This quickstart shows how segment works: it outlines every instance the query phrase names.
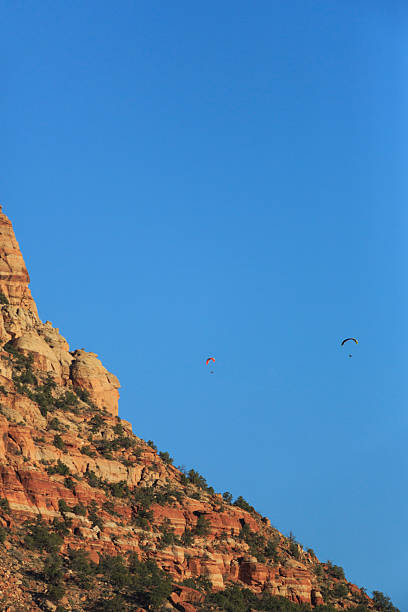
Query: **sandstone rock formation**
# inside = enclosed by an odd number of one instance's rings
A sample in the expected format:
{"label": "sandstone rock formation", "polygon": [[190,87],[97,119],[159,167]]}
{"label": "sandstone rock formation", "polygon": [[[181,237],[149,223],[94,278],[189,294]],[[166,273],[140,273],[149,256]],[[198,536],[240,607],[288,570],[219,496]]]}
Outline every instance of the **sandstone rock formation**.
{"label": "sandstone rock formation", "polygon": [[30,280],[19,246],[15,237],[11,222],[2,211],[2,206],[0,206],[0,289],[7,298],[11,306],[24,308],[38,317],[36,306],[28,286]]}
{"label": "sandstone rock formation", "polygon": [[29,276],[10,221],[3,212],[0,205],[0,340],[3,344],[10,342],[14,349],[33,356],[35,367],[53,377],[58,384],[68,388],[77,387],[88,393],[90,397],[97,407],[104,408],[113,415],[118,415],[119,383],[116,377],[105,369],[94,353],[81,350],[70,352],[68,343],[61,335],[58,328],[54,328],[50,322],[42,323],[38,316],[37,308],[29,288]]}
{"label": "sandstone rock formation", "polygon": [[117,415],[117,411],[119,396],[118,388],[120,387],[117,377],[107,371],[102,364],[95,353],[87,352],[83,350],[77,350],[72,353],[73,359],[71,366],[71,379],[74,385],[80,387],[88,392],[95,405],[100,408],[104,408],[112,414]]}

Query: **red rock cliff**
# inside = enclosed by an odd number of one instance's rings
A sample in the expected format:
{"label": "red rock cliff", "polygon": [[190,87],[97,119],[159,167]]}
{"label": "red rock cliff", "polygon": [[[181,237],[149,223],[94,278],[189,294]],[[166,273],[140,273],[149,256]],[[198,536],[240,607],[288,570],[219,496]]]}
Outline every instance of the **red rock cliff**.
{"label": "red rock cliff", "polygon": [[38,316],[37,308],[29,288],[29,276],[11,223],[0,207],[0,290],[3,295],[0,313],[0,340],[3,344],[10,341],[15,349],[33,355],[35,366],[43,372],[50,375],[60,384],[68,388],[79,387],[88,394],[97,407],[104,408],[112,415],[118,415],[119,382],[115,376],[107,371],[94,353],[81,350],[70,352],[68,343],[60,334],[58,328],[54,328],[50,322],[42,323]]}
{"label": "red rock cliff", "polygon": [[[133,550],[142,559],[152,559],[175,582],[165,609],[195,612],[205,594],[180,582],[204,577],[214,590],[224,589],[228,584],[237,584],[255,592],[282,596],[293,602],[315,606],[328,601],[344,609],[365,601],[369,607],[371,602],[357,587],[346,581],[339,570],[318,561],[314,554],[284,536],[247,504],[232,504],[213,491],[196,472],[186,474],[175,468],[167,454],[159,456],[155,449],[133,434],[131,424],[118,418],[119,380],[105,369],[95,354],[82,350],[70,351],[67,342],[50,322],[41,323],[28,286],[29,277],[9,219],[0,213],[0,287],[4,296],[0,308],[0,544],[2,526],[9,530],[7,546],[15,555],[3,555],[7,568],[0,559],[0,610],[4,602],[1,596],[7,589],[7,580],[16,559],[24,558],[17,570],[24,573],[23,560],[29,569],[26,579],[38,574],[31,552],[27,553],[24,521],[41,516],[51,529],[63,529],[62,555],[67,559],[68,547],[86,549],[96,563],[102,554],[121,555]],[[34,581],[30,590],[38,590],[41,606],[28,602],[28,591],[21,587],[11,588],[21,609],[36,611],[42,609],[44,585]],[[73,603],[63,602],[66,609],[83,609],[84,593],[71,573],[65,576]]]}

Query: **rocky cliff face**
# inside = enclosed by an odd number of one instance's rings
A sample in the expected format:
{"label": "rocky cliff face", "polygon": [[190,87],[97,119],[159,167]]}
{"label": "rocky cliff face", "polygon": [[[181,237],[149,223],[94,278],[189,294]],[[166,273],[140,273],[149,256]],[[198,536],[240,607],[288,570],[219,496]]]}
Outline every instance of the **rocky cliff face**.
{"label": "rocky cliff face", "polygon": [[[312,551],[285,537],[243,500],[217,495],[193,469],[188,474],[174,467],[168,453],[161,453],[132,433],[132,425],[118,417],[119,380],[105,369],[94,353],[70,349],[67,342],[50,322],[41,323],[28,286],[29,277],[10,222],[1,211],[0,218],[0,541],[4,553],[0,561],[0,605],[1,610],[142,610],[163,608],[190,612],[214,609],[290,609],[269,607],[278,595],[297,605],[307,604],[313,607],[327,603],[336,608],[372,609],[373,603],[362,591],[346,580],[340,567],[320,563]],[[222,602],[223,592],[229,599],[244,598],[246,607],[227,607]],[[264,603],[257,607],[256,593]],[[78,562],[81,549],[87,554]]]}
{"label": "rocky cliff face", "polygon": [[0,289],[7,298],[11,307],[11,312],[17,313],[15,309],[20,307],[29,313],[38,321],[38,315],[36,306],[28,286],[30,279],[18,244],[15,237],[11,222],[2,211],[2,206],[0,206]]}
{"label": "rocky cliff face", "polygon": [[[43,373],[51,375],[58,384],[66,388],[77,388],[87,392],[96,406],[105,409],[112,415],[118,415],[119,383],[116,377],[105,369],[94,353],[78,350],[70,352],[68,343],[60,334],[58,328],[54,328],[51,322],[42,323],[39,319],[37,309],[28,286],[30,279],[10,221],[0,208],[0,290],[2,294],[0,318],[0,341],[4,344],[10,341],[12,347],[24,354],[30,354],[33,358],[33,366]],[[7,366],[3,363],[1,374],[7,371]]]}

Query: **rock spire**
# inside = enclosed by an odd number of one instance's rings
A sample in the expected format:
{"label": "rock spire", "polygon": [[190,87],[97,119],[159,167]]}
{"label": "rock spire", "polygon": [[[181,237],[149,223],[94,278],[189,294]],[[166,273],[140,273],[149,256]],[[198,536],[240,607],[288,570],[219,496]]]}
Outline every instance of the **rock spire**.
{"label": "rock spire", "polygon": [[29,286],[30,279],[17,241],[15,236],[11,222],[2,210],[2,206],[0,204],[0,289],[9,301],[10,305],[21,307],[31,312],[38,318],[37,308],[30,291]]}

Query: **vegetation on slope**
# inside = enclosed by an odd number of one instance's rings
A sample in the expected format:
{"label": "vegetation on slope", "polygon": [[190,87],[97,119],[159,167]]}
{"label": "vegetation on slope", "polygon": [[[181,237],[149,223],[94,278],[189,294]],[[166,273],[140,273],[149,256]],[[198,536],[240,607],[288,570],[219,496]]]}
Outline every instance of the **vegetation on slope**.
{"label": "vegetation on slope", "polygon": [[[255,523],[242,519],[240,533],[235,535],[234,547],[268,567],[284,567],[290,560],[300,562],[315,574],[316,583],[327,605],[314,607],[317,612],[332,612],[344,600],[357,612],[398,612],[389,599],[380,592],[375,592],[371,601],[363,592],[352,590],[344,575],[343,569],[329,562],[320,563],[310,548],[307,552],[291,533],[286,539],[241,496],[234,501],[229,491],[217,496],[204,477],[194,470],[176,469],[168,452],[159,451],[151,439],[146,443],[127,431],[120,420],[97,408],[82,388],[60,388],[51,377],[35,371],[32,356],[19,353],[9,343],[1,356],[13,369],[14,392],[26,396],[36,403],[47,422],[45,431],[37,431],[37,444],[51,444],[62,456],[55,461],[43,460],[41,468],[46,470],[50,478],[62,483],[75,501],[68,503],[64,498],[58,501],[59,516],[50,523],[39,517],[21,524],[18,516],[13,517],[7,500],[0,498],[0,517],[9,530],[0,525],[0,545],[7,546],[14,555],[32,598],[42,610],[47,599],[56,603],[58,612],[66,610],[133,610],[139,607],[149,610],[160,610],[177,586],[176,582],[155,563],[158,552],[177,546],[186,551],[197,545],[205,553],[205,539],[213,530],[205,513],[198,512],[195,520],[178,536],[168,519],[157,521],[152,506],[182,508],[188,500],[200,501],[218,513],[236,509],[248,514]],[[214,592],[209,581],[202,575],[179,581],[180,586],[191,588],[194,608],[202,611],[229,610],[233,612],[244,612],[252,610],[305,612],[311,608],[268,593],[256,593],[241,583],[231,584],[223,591]],[[81,441],[80,452],[86,457],[117,462],[128,468],[142,464],[146,474],[159,470],[167,475],[166,480],[154,478],[137,487],[129,487],[126,481],[111,482],[88,467],[84,473],[77,473],[64,462],[64,456],[69,456],[65,434],[76,430]],[[140,549],[140,554],[102,554],[98,564],[91,561],[86,550],[82,548],[82,525],[101,534],[107,523],[114,523],[119,531],[129,525]],[[228,534],[220,530],[212,536],[212,548],[218,552],[228,552]],[[76,488],[89,488],[94,498],[86,505],[78,499]],[[2,386],[0,391],[6,397],[9,392]],[[146,455],[153,458],[146,464]],[[69,548],[64,547],[64,542],[70,542]]]}

